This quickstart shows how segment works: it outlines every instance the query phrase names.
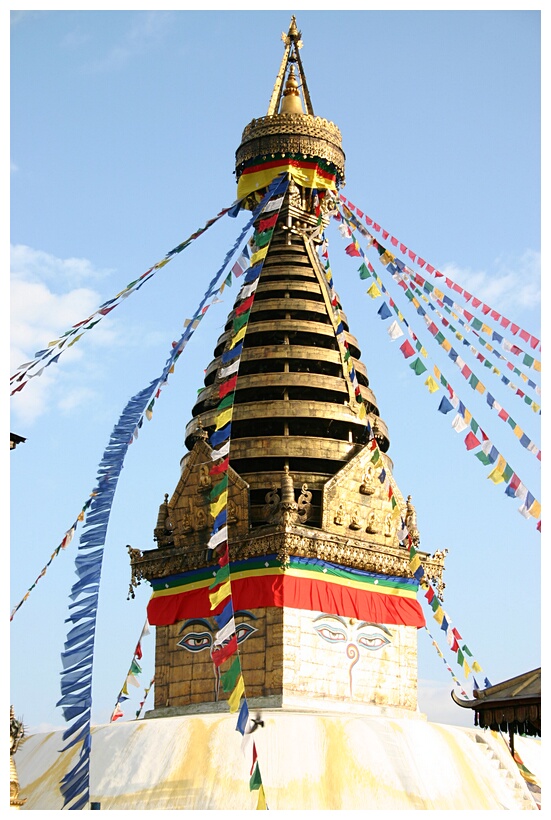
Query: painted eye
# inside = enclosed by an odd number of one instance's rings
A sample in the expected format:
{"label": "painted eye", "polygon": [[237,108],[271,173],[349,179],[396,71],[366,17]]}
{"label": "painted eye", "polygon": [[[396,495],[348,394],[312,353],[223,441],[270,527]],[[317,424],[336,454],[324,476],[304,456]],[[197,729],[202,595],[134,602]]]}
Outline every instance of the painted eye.
{"label": "painted eye", "polygon": [[212,635],[207,632],[198,633],[190,632],[183,637],[178,643],[177,645],[191,652],[199,652],[211,646],[212,642]]}
{"label": "painted eye", "polygon": [[345,641],[347,638],[345,632],[338,629],[332,628],[326,624],[322,624],[318,625],[314,625],[314,628],[323,639],[329,642]]}
{"label": "painted eye", "polygon": [[380,634],[374,633],[376,634],[359,634],[357,638],[357,642],[360,646],[370,650],[377,650],[390,643],[390,640]]}
{"label": "painted eye", "polygon": [[243,622],[236,626],[236,633],[237,643],[240,644],[258,630],[254,627],[247,623]]}

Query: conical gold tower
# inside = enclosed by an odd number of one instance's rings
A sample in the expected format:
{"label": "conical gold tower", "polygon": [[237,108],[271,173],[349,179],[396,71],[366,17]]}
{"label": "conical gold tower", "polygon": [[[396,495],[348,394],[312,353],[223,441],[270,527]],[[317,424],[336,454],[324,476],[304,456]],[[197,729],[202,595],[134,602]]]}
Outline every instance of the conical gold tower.
{"label": "conical gold tower", "polygon": [[[393,478],[387,427],[381,418],[356,339],[351,333],[319,255],[323,229],[335,208],[338,188],[344,182],[344,156],[339,128],[314,114],[300,56],[301,38],[294,16],[284,40],[285,51],[266,115],[246,125],[236,156],[237,191],[244,208],[255,209],[272,180],[284,173],[290,181],[270,241],[251,309],[236,377],[229,455],[227,519],[237,640],[249,700],[265,706],[315,708],[322,702],[337,708],[416,710],[416,631],[425,622],[416,599],[417,583],[409,572],[409,551],[397,537],[403,520],[409,520],[418,547],[419,539],[411,497],[406,504]],[[155,532],[158,549],[132,554],[133,584],[147,578],[154,590],[148,616],[157,629],[155,715],[192,710],[200,703],[215,706],[227,697],[220,687],[220,669],[211,661],[216,629],[207,595],[215,570],[215,557],[206,549],[212,525],[208,504],[216,489],[209,435],[215,428],[222,383],[227,376],[226,359],[241,304],[239,295],[218,342],[185,434],[188,453],[182,461],[182,475],[173,495],[162,503]],[[443,557],[421,554],[427,575],[442,587]],[[256,235],[262,235],[261,215],[256,224]]]}

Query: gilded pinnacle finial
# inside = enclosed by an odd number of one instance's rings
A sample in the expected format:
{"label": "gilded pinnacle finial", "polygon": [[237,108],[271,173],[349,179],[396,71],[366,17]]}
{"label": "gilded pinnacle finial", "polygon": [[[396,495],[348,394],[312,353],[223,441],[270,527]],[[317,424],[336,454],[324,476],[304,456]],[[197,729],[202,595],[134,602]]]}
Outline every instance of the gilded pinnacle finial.
{"label": "gilded pinnacle finial", "polygon": [[298,49],[302,48],[301,32],[297,29],[295,16],[293,15],[291,19],[290,25],[288,33],[282,32],[281,37],[286,46],[290,45],[293,41]]}

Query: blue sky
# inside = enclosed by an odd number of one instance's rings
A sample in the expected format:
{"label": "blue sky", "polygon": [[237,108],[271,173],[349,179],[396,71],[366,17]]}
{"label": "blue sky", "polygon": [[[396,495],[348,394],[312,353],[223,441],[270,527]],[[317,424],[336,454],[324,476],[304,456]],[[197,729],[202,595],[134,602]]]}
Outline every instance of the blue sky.
{"label": "blue sky", "polygon": [[[12,11],[10,33],[11,371],[121,290],[235,198],[234,157],[244,125],[267,110],[292,10],[286,11]],[[404,244],[501,313],[540,337],[540,12],[528,11],[295,11],[304,42],[301,54],[315,111],[340,126],[347,160],[344,195]],[[540,665],[540,534],[496,485],[437,408],[441,394],[430,395],[391,341],[352,259],[334,224],[328,232],[333,277],[390,435],[395,478],[404,495],[413,495],[424,551],[448,548],[444,607],[493,684]],[[37,577],[88,498],[108,437],[127,400],[155,378],[245,221],[243,216],[218,222],[11,401],[11,429],[28,439],[11,454],[11,609]],[[208,313],[181,358],[149,421],[129,451],[115,498],[104,558],[94,673],[94,723],[108,722],[143,625],[149,592],[144,583],[127,602],[130,574],[126,545],[149,550],[160,502],[177,484],[185,425],[236,292],[235,285]],[[78,538],[49,567],[11,624],[11,702],[30,730],[63,725],[58,708],[60,659]],[[541,500],[539,463],[441,355],[406,302],[402,309],[444,374],[534,495]],[[419,634],[420,706],[434,720],[472,724],[472,717],[451,704],[452,679],[423,629]],[[540,447],[539,417],[497,381],[493,394]],[[427,606],[428,626],[458,678],[462,674]],[[154,669],[154,633],[144,639],[142,684],[147,685]],[[126,712],[131,718],[143,693],[137,691]]]}

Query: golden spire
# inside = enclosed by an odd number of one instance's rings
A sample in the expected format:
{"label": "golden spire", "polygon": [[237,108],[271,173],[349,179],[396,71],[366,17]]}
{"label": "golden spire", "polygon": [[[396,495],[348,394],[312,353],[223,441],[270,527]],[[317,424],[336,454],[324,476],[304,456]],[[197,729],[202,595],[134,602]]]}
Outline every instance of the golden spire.
{"label": "golden spire", "polygon": [[283,92],[283,98],[281,103],[280,114],[299,113],[304,114],[299,92],[299,86],[295,76],[295,68],[293,64],[291,64],[285,88]]}
{"label": "golden spire", "polygon": [[[307,114],[314,116],[314,113],[298,49],[302,48],[301,32],[297,29],[295,16],[293,14],[288,33],[282,33],[282,39],[285,44],[285,50],[269,104],[267,115],[271,116],[277,113],[282,96],[287,92],[292,73],[292,79],[296,84],[297,80],[294,75],[294,64],[298,66],[299,82],[296,87],[296,92],[298,96],[298,87],[302,89]],[[290,111],[285,108],[285,98],[281,108],[281,113],[303,113],[302,104],[299,109],[294,107]],[[291,70],[284,93],[283,83],[289,64]]]}

